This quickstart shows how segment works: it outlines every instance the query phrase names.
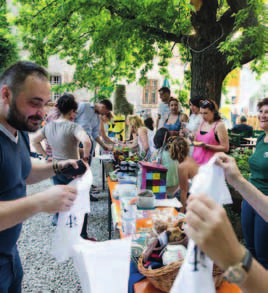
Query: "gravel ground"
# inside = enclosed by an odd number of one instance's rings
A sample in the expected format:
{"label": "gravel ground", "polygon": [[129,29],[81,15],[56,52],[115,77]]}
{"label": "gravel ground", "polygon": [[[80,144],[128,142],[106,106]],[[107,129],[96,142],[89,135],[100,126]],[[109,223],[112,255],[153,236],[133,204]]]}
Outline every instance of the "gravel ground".
{"label": "gravel ground", "polygon": [[[78,276],[71,259],[62,263],[58,263],[50,253],[51,244],[53,233],[55,229],[51,224],[52,216],[47,214],[41,213],[25,221],[19,243],[19,249],[22,262],[24,269],[23,292],[82,292]],[[108,200],[107,191],[97,195],[99,202],[91,202],[91,211],[89,219],[88,232],[89,236],[96,237],[98,241],[108,240]],[[94,184],[101,187],[101,166],[98,160],[93,160],[92,167],[94,179]],[[28,196],[48,188],[52,183],[49,179],[41,183],[29,186],[28,189]],[[118,232],[112,232],[112,238],[119,238]]]}

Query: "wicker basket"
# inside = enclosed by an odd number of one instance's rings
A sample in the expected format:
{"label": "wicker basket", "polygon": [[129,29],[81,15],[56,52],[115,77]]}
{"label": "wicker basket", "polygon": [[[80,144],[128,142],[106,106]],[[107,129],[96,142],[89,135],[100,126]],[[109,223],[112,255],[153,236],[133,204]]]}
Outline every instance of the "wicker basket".
{"label": "wicker basket", "polygon": [[[164,292],[169,292],[177,275],[180,268],[183,262],[184,261],[178,261],[165,266],[158,269],[146,269],[143,264],[142,257],[142,255],[139,259],[138,265],[138,269],[140,273],[147,277],[151,284],[152,283],[155,288],[159,289]],[[222,284],[224,280],[222,274],[222,272],[214,263],[213,272],[214,281],[216,289],[218,289]]]}
{"label": "wicker basket", "polygon": [[152,283],[154,287],[161,290],[168,293],[177,275],[179,269],[183,262],[184,261],[178,261],[165,266],[158,269],[146,269],[143,264],[142,257],[140,257],[138,264],[138,269],[140,273],[147,277],[148,280]]}

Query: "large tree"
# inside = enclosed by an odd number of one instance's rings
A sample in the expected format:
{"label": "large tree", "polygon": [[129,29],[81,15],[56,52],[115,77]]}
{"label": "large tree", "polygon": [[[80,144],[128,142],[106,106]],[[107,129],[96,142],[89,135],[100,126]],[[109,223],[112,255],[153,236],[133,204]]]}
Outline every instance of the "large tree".
{"label": "large tree", "polygon": [[160,73],[168,76],[167,67],[174,45],[178,46],[182,61],[191,63],[191,95],[201,95],[214,99],[219,105],[221,94],[222,84],[227,74],[235,68],[253,60],[252,67],[258,71],[262,71],[266,66],[265,54],[267,53],[267,20],[265,0],[220,0],[192,0],[190,5],[190,0],[43,0],[36,1],[29,0],[17,0],[21,7],[17,23],[21,30],[25,48],[31,52],[31,58],[46,66],[49,55],[59,54],[63,58],[67,59],[69,64],[76,64],[76,69],[73,86],[84,87],[100,86],[104,88],[109,88],[122,78],[126,78],[130,82],[134,81],[139,70],[141,83],[146,82],[146,74],[153,66],[153,61],[156,56],[160,57]]}

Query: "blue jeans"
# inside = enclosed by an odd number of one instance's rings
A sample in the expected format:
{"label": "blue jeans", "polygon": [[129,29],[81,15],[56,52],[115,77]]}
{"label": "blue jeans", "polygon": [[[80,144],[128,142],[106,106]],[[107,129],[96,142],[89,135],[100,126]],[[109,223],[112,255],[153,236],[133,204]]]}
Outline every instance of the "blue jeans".
{"label": "blue jeans", "polygon": [[267,247],[268,239],[268,225],[254,209],[249,205],[247,201],[243,200],[242,206],[241,219],[243,232],[245,241],[245,245],[251,253],[255,259],[267,269],[268,269],[268,251]]}
{"label": "blue jeans", "polygon": [[2,265],[0,265],[0,293],[21,293],[22,291],[21,287],[22,283],[23,275],[23,270],[18,252],[17,250],[13,259],[6,256],[0,256],[2,263],[4,258],[6,258],[7,262]]}

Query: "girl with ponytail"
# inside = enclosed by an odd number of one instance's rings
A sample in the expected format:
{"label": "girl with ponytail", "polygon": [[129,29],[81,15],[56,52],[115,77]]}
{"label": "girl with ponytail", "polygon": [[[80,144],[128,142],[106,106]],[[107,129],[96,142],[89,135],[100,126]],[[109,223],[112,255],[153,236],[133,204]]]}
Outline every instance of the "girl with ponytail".
{"label": "girl with ponytail", "polygon": [[168,147],[170,154],[171,159],[175,160],[179,162],[178,173],[179,181],[179,185],[177,189],[174,194],[179,199],[183,206],[181,212],[185,213],[186,207],[186,202],[188,193],[189,185],[188,181],[194,177],[197,173],[198,169],[198,165],[189,155],[189,145],[186,139],[182,137],[174,137],[171,142],[168,143]]}

